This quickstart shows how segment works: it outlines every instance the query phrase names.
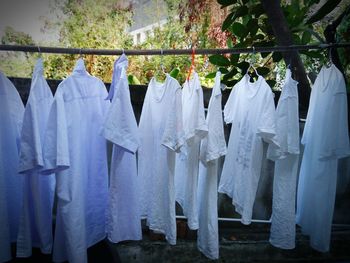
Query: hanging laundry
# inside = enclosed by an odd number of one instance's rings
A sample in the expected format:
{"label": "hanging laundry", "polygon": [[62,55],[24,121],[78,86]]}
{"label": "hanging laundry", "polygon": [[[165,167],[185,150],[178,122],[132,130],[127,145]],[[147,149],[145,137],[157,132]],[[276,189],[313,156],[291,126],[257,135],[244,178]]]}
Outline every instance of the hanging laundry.
{"label": "hanging laundry", "polygon": [[261,75],[252,83],[247,73],[233,88],[224,109],[224,117],[226,123],[232,123],[232,127],[228,147],[228,151],[225,160],[219,186],[219,192],[227,194],[231,198],[236,211],[242,216],[241,221],[244,224],[251,224],[253,206],[260,176],[263,152],[263,140],[269,143],[277,144],[275,137],[276,132],[275,121],[275,109],[272,90]]}
{"label": "hanging laundry", "polygon": [[101,130],[110,102],[105,100],[108,94],[104,84],[101,80],[88,74],[85,68],[83,60],[79,59],[71,76],[62,81],[57,89],[49,116],[44,143],[44,165],[45,173],[56,172],[57,211],[53,255],[53,261],[58,262],[64,261],[75,262],[87,262],[87,248],[104,239],[106,235],[106,213],[108,198],[108,172],[106,152],[106,141],[101,134]]}
{"label": "hanging laundry", "polygon": [[297,223],[302,227],[302,233],[306,234],[310,236],[310,243],[313,248],[322,252],[327,252],[329,249],[332,223],[336,191],[338,159],[348,156],[350,153],[348,127],[347,98],[345,82],[342,74],[333,63],[330,67],[323,66],[314,83],[311,94],[310,103],[302,139],[302,143],[305,147],[301,165],[298,185],[297,202]]}
{"label": "hanging laundry", "polygon": [[154,78],[150,81],[145,98],[143,106],[139,125],[140,141],[140,146],[138,154],[138,175],[140,182],[139,188],[140,192],[141,214],[147,218],[147,224],[150,229],[164,234],[168,242],[174,246],[176,242],[175,196],[174,182],[175,154],[179,151],[185,140],[183,132],[182,115],[181,88],[178,82],[168,74],[164,83],[157,82]]}
{"label": "hanging laundry", "polygon": [[299,146],[300,142],[299,129],[298,94],[297,86],[298,82],[292,79],[291,71],[287,68],[285,81],[278,104],[276,111],[277,118],[276,121],[276,132],[277,138],[280,148],[278,148],[273,144],[269,146],[267,154],[268,158],[275,161],[273,189],[273,198],[270,237],[270,243],[275,246],[284,249],[291,249],[295,248],[295,209],[296,187],[299,159]]}
{"label": "hanging laundry", "polygon": [[197,234],[197,245],[199,250],[206,256],[211,259],[219,259],[219,253],[218,219],[217,200],[217,185],[219,168],[218,159],[226,154],[226,143],[224,135],[222,109],[222,100],[220,82],[221,73],[217,71],[215,79],[215,84],[212,90],[212,94],[209,102],[206,122],[208,126],[208,136],[202,140],[200,148],[200,157],[201,161],[199,169],[198,190],[199,224],[199,228]]}
{"label": "hanging laundry", "polygon": [[138,240],[142,239],[140,211],[139,213],[137,172],[136,151],[139,144],[139,137],[137,124],[131,103],[129,87],[126,72],[128,60],[124,53],[121,57],[115,61],[114,66],[113,77],[108,98],[112,100],[111,106],[108,112],[104,126],[103,133],[104,137],[113,143],[113,149],[110,173],[109,194],[109,202],[107,229],[108,239],[115,243],[126,240]]}
{"label": "hanging laundry", "polygon": [[184,214],[187,218],[188,225],[190,229],[194,230],[198,229],[198,202],[197,197],[198,181],[199,161],[200,141],[208,134],[208,129],[205,117],[203,95],[203,91],[201,87],[199,78],[197,73],[193,71],[193,78],[184,83],[182,91],[182,104],[183,126],[186,142],[183,148],[185,153],[180,153],[176,156],[175,175],[175,197],[177,202],[181,205]]}
{"label": "hanging laundry", "polygon": [[0,262],[11,261],[11,242],[16,242],[18,231],[18,227],[21,207],[22,203],[22,176],[18,174],[18,167],[20,140],[20,134],[24,111],[24,107],[21,99],[16,89],[10,80],[0,71],[0,118],[1,122],[0,127],[0,210]]}
{"label": "hanging laundry", "polygon": [[22,205],[17,242],[17,257],[30,257],[32,253],[32,247],[39,247],[42,253],[47,254],[51,254],[53,240],[52,227],[52,217],[55,186],[55,178],[54,174],[48,175],[43,175],[38,172],[44,165],[42,152],[44,135],[49,113],[53,100],[53,95],[43,75],[43,63],[41,57],[36,63],[33,74],[29,97],[25,109],[21,137],[20,149],[19,170],[23,175],[23,207]]}

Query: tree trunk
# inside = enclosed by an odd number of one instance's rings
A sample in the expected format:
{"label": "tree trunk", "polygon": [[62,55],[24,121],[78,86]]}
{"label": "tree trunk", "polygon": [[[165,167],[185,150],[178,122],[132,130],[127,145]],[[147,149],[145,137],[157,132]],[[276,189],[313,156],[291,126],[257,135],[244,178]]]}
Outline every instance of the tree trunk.
{"label": "tree trunk", "polygon": [[[288,24],[281,8],[279,0],[261,0],[262,4],[265,11],[267,15],[275,37],[278,44],[284,46],[293,45],[292,33],[289,28]],[[307,111],[309,103],[310,93],[310,86],[303,63],[299,55],[298,51],[292,51],[288,52],[283,52],[283,56],[286,63],[291,65],[291,67],[294,79],[299,82],[298,88],[299,100],[299,109],[301,114],[304,115]]]}

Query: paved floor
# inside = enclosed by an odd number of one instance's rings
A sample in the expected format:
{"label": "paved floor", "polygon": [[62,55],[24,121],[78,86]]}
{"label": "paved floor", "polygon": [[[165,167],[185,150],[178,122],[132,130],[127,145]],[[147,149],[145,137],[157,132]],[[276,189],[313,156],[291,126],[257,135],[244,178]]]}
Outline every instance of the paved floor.
{"label": "paved floor", "polygon": [[[296,248],[292,250],[284,250],[276,248],[270,245],[268,241],[269,233],[269,227],[266,225],[242,226],[237,224],[236,227],[220,227],[220,259],[213,262],[238,262],[242,263],[253,262],[263,263],[268,262],[350,262],[350,227],[338,227],[333,229],[332,236],[331,250],[327,253],[320,253],[311,249],[307,237],[301,235],[297,229]],[[196,245],[196,233],[183,227],[183,223],[179,223],[178,228],[184,230],[179,234],[177,246],[170,246],[164,241],[162,236],[152,234],[147,231],[144,236],[144,240],[137,242],[125,242],[117,244],[113,244],[107,241],[103,241],[88,249],[89,263],[102,262],[110,263],[121,262],[143,263],[154,262],[164,262],[168,263],[173,262],[179,263],[186,262],[211,262],[198,251]],[[33,258],[25,259],[17,259],[10,261],[15,263],[20,262],[38,262],[42,263],[51,262],[51,256],[44,256],[37,250],[33,250]]]}

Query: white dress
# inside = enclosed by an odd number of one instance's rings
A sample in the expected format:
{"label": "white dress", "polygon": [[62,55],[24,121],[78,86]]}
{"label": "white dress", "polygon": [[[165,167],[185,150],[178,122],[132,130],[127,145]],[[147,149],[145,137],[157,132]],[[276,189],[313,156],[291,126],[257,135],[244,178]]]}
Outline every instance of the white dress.
{"label": "white dress", "polygon": [[219,259],[218,212],[217,205],[218,158],[226,154],[226,143],[224,135],[222,108],[222,100],[220,84],[220,79],[221,73],[217,72],[214,85],[208,107],[208,111],[206,120],[208,127],[208,136],[202,140],[200,151],[200,157],[201,161],[199,169],[198,194],[199,220],[199,228],[197,232],[197,245],[199,250],[206,256],[211,259]]}
{"label": "white dress", "polygon": [[298,82],[292,79],[291,70],[287,69],[285,81],[278,104],[276,112],[277,116],[276,125],[277,137],[280,148],[276,148],[273,144],[269,146],[267,155],[269,159],[276,161],[275,162],[273,189],[273,199],[270,235],[270,243],[275,246],[284,249],[293,249],[295,246],[295,209],[296,187],[299,159],[299,148],[300,140],[299,131],[298,94],[297,86]]}
{"label": "white dress", "polygon": [[124,54],[115,61],[112,82],[110,89],[110,96],[108,97],[112,102],[105,121],[103,132],[104,137],[113,143],[113,148],[111,164],[109,190],[109,202],[108,215],[107,234],[110,241],[115,243],[126,240],[142,240],[141,221],[139,209],[137,181],[137,170],[136,153],[139,143],[139,137],[137,124],[131,103],[129,87],[126,72],[128,60]]}
{"label": "white dress", "polygon": [[198,229],[198,206],[197,193],[198,183],[199,161],[200,141],[208,134],[208,129],[205,117],[203,95],[203,91],[200,84],[198,75],[195,71],[193,74],[193,78],[184,83],[182,91],[182,103],[183,127],[185,135],[186,143],[183,148],[184,150],[176,156],[175,181],[175,197],[177,202],[181,205],[184,214],[187,218],[188,225],[190,229],[194,230]]}
{"label": "white dress", "polygon": [[108,196],[108,173],[105,138],[100,134],[110,102],[105,100],[107,96],[107,91],[104,84],[101,80],[90,75],[86,72],[83,60],[79,59],[71,76],[62,81],[57,89],[49,116],[44,143],[44,163],[45,173],[56,172],[56,183],[57,211],[53,253],[53,261],[60,262],[67,260],[71,262],[87,262],[87,248],[104,239],[106,235],[106,219]]}
{"label": "white dress", "polygon": [[275,106],[271,89],[262,76],[259,76],[257,81],[251,83],[248,75],[245,75],[233,88],[224,109],[224,118],[226,123],[232,123],[232,127],[228,147],[228,151],[225,160],[219,184],[219,192],[227,194],[231,198],[236,211],[241,215],[241,222],[244,224],[251,224],[252,212],[260,176],[263,152],[263,140],[269,143],[273,143],[277,144],[275,136],[276,131],[275,118]]}
{"label": "white dress", "polygon": [[310,236],[310,243],[313,248],[324,253],[329,250],[332,223],[336,191],[338,159],[348,156],[350,152],[349,144],[347,102],[345,83],[342,73],[333,64],[328,68],[324,65],[314,83],[311,94],[310,103],[305,126],[302,138],[302,144],[305,145],[303,157],[301,165],[298,185],[297,202],[297,223],[302,227],[302,232]]}
{"label": "white dress", "polygon": [[32,247],[39,247],[42,253],[47,254],[51,254],[53,240],[52,225],[52,215],[55,187],[55,174],[43,175],[39,173],[44,164],[42,151],[43,145],[44,134],[50,109],[53,101],[53,95],[43,75],[43,64],[42,59],[38,59],[33,74],[29,97],[26,105],[21,135],[19,170],[23,175],[24,179],[23,190],[23,203],[20,220],[18,237],[17,238],[17,257],[30,257],[32,253]]}
{"label": "white dress", "polygon": [[20,134],[24,111],[24,107],[21,99],[16,89],[10,80],[0,71],[0,147],[0,262],[10,261],[11,257],[11,242],[16,242],[17,237],[19,220],[22,200],[22,176],[18,174],[19,149],[20,145]]}
{"label": "white dress", "polygon": [[150,229],[164,234],[168,242],[174,246],[176,242],[175,196],[174,182],[175,154],[179,151],[185,140],[183,134],[181,96],[181,88],[178,82],[168,74],[164,83],[159,83],[153,77],[148,87],[143,106],[139,125],[140,141],[140,147],[138,153],[138,175],[140,182],[139,188],[140,192],[141,215],[147,217],[147,224]]}

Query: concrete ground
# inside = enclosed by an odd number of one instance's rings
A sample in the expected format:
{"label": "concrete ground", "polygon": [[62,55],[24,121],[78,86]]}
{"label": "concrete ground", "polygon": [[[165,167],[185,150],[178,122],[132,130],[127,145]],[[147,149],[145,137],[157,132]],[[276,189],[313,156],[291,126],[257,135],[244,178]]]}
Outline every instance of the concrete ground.
{"label": "concrete ground", "polygon": [[[330,253],[320,253],[310,248],[307,237],[301,235],[300,230],[297,228],[296,244],[296,248],[292,250],[284,250],[276,248],[270,245],[268,241],[269,235],[269,225],[265,224],[253,224],[249,226],[244,226],[238,223],[220,226],[220,259],[213,261],[208,259],[199,252],[196,245],[196,232],[188,230],[185,222],[178,222],[178,236],[177,245],[173,246],[168,245],[161,235],[156,235],[146,230],[142,241],[136,241],[124,242],[117,244],[113,244],[105,240],[88,249],[89,263],[120,262],[143,263],[164,262],[169,263],[174,262],[178,263],[187,262],[231,262],[238,263],[257,262],[261,263],[274,262],[350,262],[350,227],[334,227],[332,233],[332,240]],[[51,262],[51,256],[44,256],[34,249],[32,258],[26,259],[15,259],[10,262]]]}

